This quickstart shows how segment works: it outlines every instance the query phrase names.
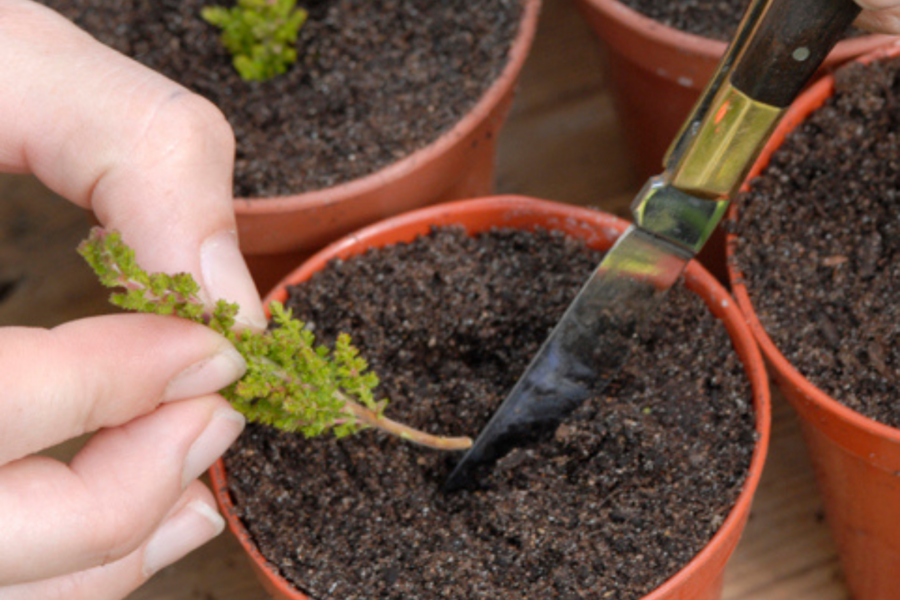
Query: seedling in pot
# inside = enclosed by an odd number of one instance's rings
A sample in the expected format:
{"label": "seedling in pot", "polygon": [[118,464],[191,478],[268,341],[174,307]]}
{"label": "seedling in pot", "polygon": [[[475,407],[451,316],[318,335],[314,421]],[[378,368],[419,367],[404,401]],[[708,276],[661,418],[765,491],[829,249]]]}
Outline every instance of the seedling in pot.
{"label": "seedling in pot", "polygon": [[307,19],[307,11],[295,8],[296,0],[238,0],[237,5],[231,8],[208,6],[203,9],[201,15],[203,19],[222,30],[221,41],[233,57],[233,65],[243,79],[249,81],[264,81],[286,72],[288,67],[298,59],[295,45],[299,30]]}
{"label": "seedling in pot", "polygon": [[387,400],[376,401],[373,392],[379,382],[346,334],[339,334],[333,350],[315,343],[315,335],[278,302],[269,304],[274,327],[262,333],[233,329],[239,306],[220,299],[211,311],[199,298],[200,287],[190,274],[149,274],[137,264],[133,250],[124,243],[119,233],[96,227],[78,249],[106,287],[123,289],[111,296],[112,303],[126,310],[185,318],[207,326],[228,339],[243,356],[248,367],[244,376],[220,393],[250,420],[264,423],[286,431],[299,431],[309,438],[331,431],[339,438],[367,428],[376,428],[424,446],[445,450],[463,450],[471,445],[471,439],[434,436],[384,417]]}

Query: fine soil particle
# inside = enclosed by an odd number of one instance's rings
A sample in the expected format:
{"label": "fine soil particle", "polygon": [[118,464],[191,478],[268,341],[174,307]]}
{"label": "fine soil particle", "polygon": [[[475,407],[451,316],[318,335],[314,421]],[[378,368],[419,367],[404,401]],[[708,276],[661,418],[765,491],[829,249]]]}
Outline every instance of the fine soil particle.
{"label": "fine soil particle", "polygon": [[[750,0],[620,0],[627,6],[653,19],[673,28],[707,38],[723,41],[729,41],[736,31]],[[863,34],[860,30],[852,29],[850,35],[854,36]]]}
{"label": "fine soil particle", "polygon": [[298,38],[298,61],[286,74],[258,84],[240,80],[218,38],[218,30],[199,17],[203,5],[233,5],[234,1],[186,0],[39,0],[67,16],[103,42],[208,98],[224,112],[235,132],[237,143],[235,195],[239,197],[267,197],[323,188],[367,175],[427,145],[453,126],[472,107],[504,68],[522,11],[521,0],[302,0],[297,4],[310,12]]}
{"label": "fine soil particle", "polygon": [[900,267],[900,107],[900,61],[894,60],[866,67],[856,64],[838,74],[835,95],[787,138],[761,176],[752,182],[752,190],[741,197],[735,263],[743,273],[753,304],[767,332],[784,355],[810,381],[847,406],[883,423],[900,427]]}
{"label": "fine soil particle", "polygon": [[[705,544],[722,523],[743,486],[756,438],[749,385],[726,331],[696,296],[678,287],[623,372],[604,395],[586,402],[546,443],[509,453],[482,483],[483,489],[445,494],[440,489],[458,456],[424,449],[371,430],[340,440],[326,437],[309,440],[252,424],[226,458],[231,491],[244,521],[265,556],[313,599],[403,599],[640,598],[683,567]],[[289,305],[329,344],[339,330],[349,332],[382,380],[381,393],[391,399],[386,415],[434,433],[475,435],[485,424],[601,256],[559,233],[496,230],[473,239],[450,227],[414,241],[335,263],[291,292]]]}

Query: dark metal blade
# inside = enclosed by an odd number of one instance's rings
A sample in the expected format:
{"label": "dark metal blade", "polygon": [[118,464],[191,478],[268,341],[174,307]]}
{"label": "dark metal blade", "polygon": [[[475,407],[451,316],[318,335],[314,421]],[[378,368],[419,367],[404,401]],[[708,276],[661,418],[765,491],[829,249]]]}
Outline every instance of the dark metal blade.
{"label": "dark metal blade", "polygon": [[445,489],[452,490],[472,485],[480,466],[488,465],[516,446],[525,444],[555,430],[562,420],[589,397],[596,395],[616,376],[630,351],[640,323],[654,310],[663,296],[677,280],[693,254],[683,247],[671,243],[636,226],[631,226],[617,241],[576,297],[519,380],[445,483]]}

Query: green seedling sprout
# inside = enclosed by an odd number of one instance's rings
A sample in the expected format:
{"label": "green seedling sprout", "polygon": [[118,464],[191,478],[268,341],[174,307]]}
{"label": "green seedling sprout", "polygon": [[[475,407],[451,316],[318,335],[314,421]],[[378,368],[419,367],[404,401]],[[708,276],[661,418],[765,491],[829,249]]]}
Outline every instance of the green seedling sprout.
{"label": "green seedling sprout", "polygon": [[241,379],[220,392],[230,403],[250,420],[267,424],[286,431],[298,431],[309,437],[331,431],[339,438],[367,428],[375,428],[424,446],[445,450],[464,450],[472,444],[468,437],[450,438],[432,435],[388,419],[383,414],[387,400],[375,400],[373,393],[379,382],[346,334],[339,334],[333,349],[315,343],[315,335],[277,301],[268,305],[275,326],[264,332],[234,329],[238,305],[221,300],[211,309],[200,300],[200,287],[190,274],[149,274],[137,264],[133,250],[126,245],[118,232],[95,228],[78,249],[105,286],[122,290],[111,295],[111,303],[126,310],[185,318],[207,326],[227,338],[246,360],[248,370]]}
{"label": "green seedling sprout", "polygon": [[295,8],[296,0],[238,0],[237,5],[231,8],[216,6],[203,7],[201,17],[221,30],[220,38],[224,47],[232,54],[234,67],[243,79],[249,81],[264,81],[286,72],[287,68],[297,60],[296,42],[299,31],[309,15],[305,10]]}

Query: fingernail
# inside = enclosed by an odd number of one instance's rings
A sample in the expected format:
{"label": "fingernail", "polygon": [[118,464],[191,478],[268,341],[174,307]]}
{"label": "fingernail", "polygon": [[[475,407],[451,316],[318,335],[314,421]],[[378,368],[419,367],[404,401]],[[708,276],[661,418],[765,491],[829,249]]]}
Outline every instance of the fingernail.
{"label": "fingernail", "polygon": [[150,577],[163,568],[174,563],[192,551],[220,534],[225,526],[224,520],[213,507],[200,500],[193,500],[166,520],[155,532],[145,548],[143,556],[143,572],[146,577]]}
{"label": "fingernail", "polygon": [[246,370],[246,363],[242,356],[231,346],[225,346],[215,354],[188,367],[171,380],[165,390],[162,401],[166,402],[186,399],[218,391],[240,378]]}
{"label": "fingernail", "polygon": [[201,245],[201,267],[206,290],[214,300],[223,299],[238,304],[240,309],[237,319],[239,324],[257,330],[264,330],[267,322],[262,307],[258,292],[240,252],[236,234],[232,231],[220,231],[207,238]]}
{"label": "fingernail", "polygon": [[194,442],[186,454],[182,476],[182,487],[186,488],[188,484],[197,478],[213,464],[237,438],[243,430],[245,423],[245,417],[231,408],[221,408],[215,412],[206,428]]}

